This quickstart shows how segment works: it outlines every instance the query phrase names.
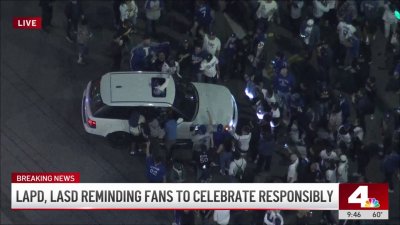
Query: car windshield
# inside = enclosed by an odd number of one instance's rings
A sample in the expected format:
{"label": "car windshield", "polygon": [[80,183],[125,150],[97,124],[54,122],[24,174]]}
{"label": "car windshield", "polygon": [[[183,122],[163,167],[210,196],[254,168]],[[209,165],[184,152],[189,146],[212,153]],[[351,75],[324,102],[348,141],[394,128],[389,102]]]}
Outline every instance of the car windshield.
{"label": "car windshield", "polygon": [[173,107],[181,114],[182,114],[184,120],[187,121],[191,121],[195,118],[198,108],[198,96],[197,91],[193,84],[192,83],[188,83],[176,82],[176,87],[175,98],[173,103]]}

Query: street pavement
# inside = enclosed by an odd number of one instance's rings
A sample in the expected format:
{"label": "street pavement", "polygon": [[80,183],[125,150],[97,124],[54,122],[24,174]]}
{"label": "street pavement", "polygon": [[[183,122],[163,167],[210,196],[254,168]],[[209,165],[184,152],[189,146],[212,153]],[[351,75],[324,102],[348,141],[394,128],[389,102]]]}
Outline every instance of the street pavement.
{"label": "street pavement", "polygon": [[[82,127],[80,111],[82,92],[88,81],[110,71],[112,61],[107,55],[107,50],[113,35],[111,2],[103,1],[84,1],[86,14],[95,37],[90,41],[88,65],[81,66],[76,63],[77,57],[77,47],[65,40],[64,2],[56,2],[54,6],[53,28],[50,33],[33,30],[13,30],[12,25],[12,18],[16,16],[40,16],[40,9],[35,1],[1,1],[1,105],[1,219],[0,224],[171,224],[172,212],[164,211],[10,211],[10,173],[15,172],[76,171],[81,172],[81,182],[102,183],[122,182],[127,183],[146,182],[144,166],[144,156],[130,157],[127,149],[112,149],[104,138],[87,134]],[[383,50],[382,37],[380,33],[373,47],[374,61],[371,70],[378,78],[378,92],[385,103],[383,107],[394,107],[399,101],[397,96],[390,96],[382,91],[387,79],[387,72],[377,69],[386,62],[379,54]],[[225,84],[235,96],[239,104],[240,119],[244,121],[254,118],[254,113],[243,93],[244,83],[239,80],[230,80]],[[226,15],[216,12],[217,22],[215,26],[218,35],[223,42],[233,31],[244,32],[244,28],[239,27]],[[166,19],[159,28],[161,36],[172,42],[180,41],[188,37],[178,28],[169,29],[174,23]],[[395,194],[391,194],[391,224],[399,224],[399,186],[397,182]],[[375,157],[367,169],[368,178],[374,182],[380,182],[383,178],[379,170],[379,160]],[[277,153],[272,164],[272,176],[284,177],[287,166]],[[376,141],[377,137],[376,132],[377,120],[367,122],[370,132],[367,132],[367,139]],[[227,182],[227,178],[216,174],[214,182]],[[177,12],[175,18],[181,24],[189,24]],[[277,33],[284,37],[291,38],[285,30],[277,28]],[[271,49],[273,53],[279,46],[279,40],[274,39]],[[287,213],[287,224],[293,224],[293,213]],[[129,70],[128,60],[124,60],[123,70]],[[141,30],[133,43],[139,42]],[[184,157],[188,157],[188,151],[178,150],[183,152]],[[256,179],[262,183],[264,174]],[[377,110],[376,119],[381,115],[381,110]],[[141,21],[139,28],[144,28]]]}

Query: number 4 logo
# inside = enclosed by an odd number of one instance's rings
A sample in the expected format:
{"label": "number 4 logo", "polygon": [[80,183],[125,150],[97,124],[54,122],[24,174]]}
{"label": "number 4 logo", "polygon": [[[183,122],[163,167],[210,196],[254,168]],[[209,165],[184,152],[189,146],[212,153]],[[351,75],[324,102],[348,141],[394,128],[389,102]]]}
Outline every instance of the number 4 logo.
{"label": "number 4 logo", "polygon": [[355,204],[360,204],[360,207],[365,208],[379,208],[380,206],[379,202],[377,199],[368,197],[368,186],[359,186],[348,198],[348,203]]}

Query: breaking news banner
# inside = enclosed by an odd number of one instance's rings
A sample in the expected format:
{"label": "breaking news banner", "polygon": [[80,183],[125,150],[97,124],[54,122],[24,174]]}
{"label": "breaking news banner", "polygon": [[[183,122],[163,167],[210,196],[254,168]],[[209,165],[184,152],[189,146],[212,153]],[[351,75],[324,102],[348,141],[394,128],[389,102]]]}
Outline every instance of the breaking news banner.
{"label": "breaking news banner", "polygon": [[12,194],[11,205],[13,210],[174,210],[178,209],[193,210],[213,210],[218,209],[241,210],[265,210],[269,209],[290,210],[339,210],[345,214],[340,214],[340,219],[388,219],[388,188],[386,184],[349,184],[327,183],[231,183],[227,184],[217,183],[89,183],[80,183],[80,173],[12,173]]}

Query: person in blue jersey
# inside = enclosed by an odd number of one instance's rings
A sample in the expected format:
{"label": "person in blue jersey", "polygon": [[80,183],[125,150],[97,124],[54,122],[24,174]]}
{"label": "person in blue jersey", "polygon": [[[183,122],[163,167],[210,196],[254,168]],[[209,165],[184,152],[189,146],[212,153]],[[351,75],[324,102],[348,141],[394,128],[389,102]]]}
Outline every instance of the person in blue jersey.
{"label": "person in blue jersey", "polygon": [[284,68],[288,66],[288,63],[286,58],[283,52],[279,51],[275,54],[275,58],[271,61],[273,69],[274,69],[275,74],[279,74],[282,68]]}
{"label": "person in blue jersey", "polygon": [[198,0],[196,3],[196,9],[194,15],[194,24],[191,30],[192,35],[195,35],[201,30],[207,34],[210,30],[213,19],[210,6],[207,4],[205,0]]}
{"label": "person in blue jersey", "polygon": [[294,88],[295,81],[294,76],[288,73],[288,68],[285,67],[281,69],[279,74],[275,77],[274,84],[275,89],[279,97],[281,106],[285,110],[283,111],[287,113],[288,106],[290,94],[293,88]]}
{"label": "person in blue jersey", "polygon": [[166,182],[166,168],[164,164],[163,164],[160,156],[155,156],[155,157],[150,154],[150,142],[146,142],[146,168],[147,178],[149,182],[154,183],[159,183]]}

